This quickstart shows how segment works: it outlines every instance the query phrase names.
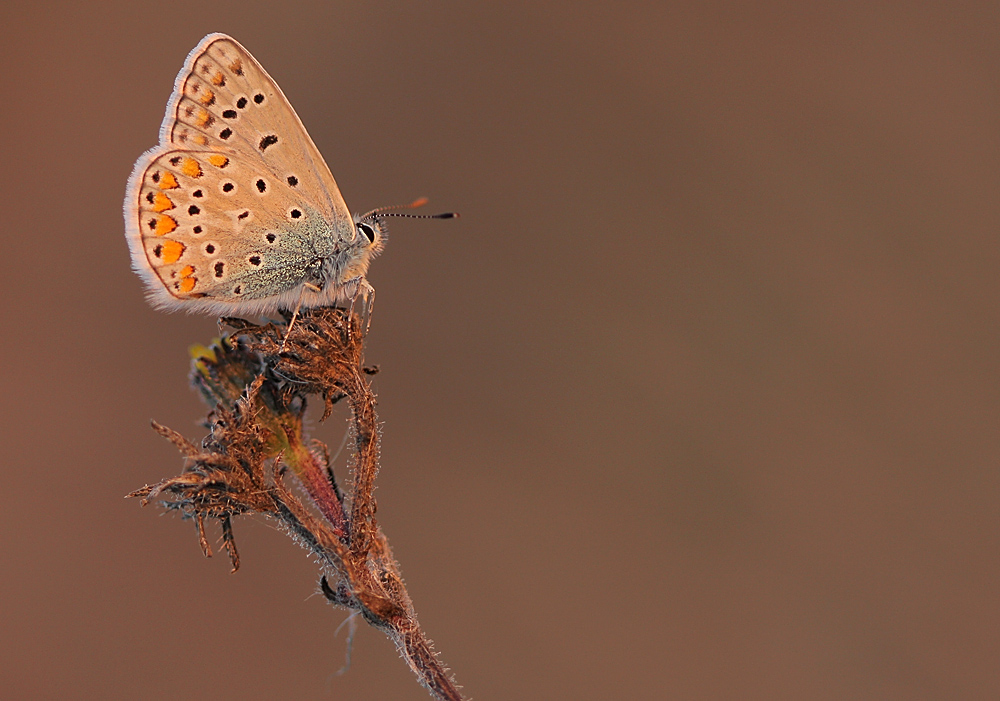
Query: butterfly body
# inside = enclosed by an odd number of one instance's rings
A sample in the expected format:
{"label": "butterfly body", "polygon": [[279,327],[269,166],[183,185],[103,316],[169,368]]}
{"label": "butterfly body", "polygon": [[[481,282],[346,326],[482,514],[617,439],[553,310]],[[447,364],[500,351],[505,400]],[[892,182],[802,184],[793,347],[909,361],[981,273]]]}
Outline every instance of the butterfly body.
{"label": "butterfly body", "polygon": [[129,180],[124,207],[126,233],[135,270],[145,281],[150,302],[158,308],[221,314],[269,313],[278,309],[330,305],[346,301],[368,286],[364,278],[371,260],[384,246],[384,228],[379,218],[352,217],[325,162],[281,90],[243,46],[222,33],[206,36],[188,57],[177,78],[160,131],[160,143],[140,157]]}

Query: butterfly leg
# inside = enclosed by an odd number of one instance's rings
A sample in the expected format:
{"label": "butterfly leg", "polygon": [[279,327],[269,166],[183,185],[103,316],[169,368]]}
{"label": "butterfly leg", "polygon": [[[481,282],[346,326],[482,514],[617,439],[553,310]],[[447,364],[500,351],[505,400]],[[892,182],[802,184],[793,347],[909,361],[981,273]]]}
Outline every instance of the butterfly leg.
{"label": "butterfly leg", "polygon": [[291,319],[286,329],[286,332],[279,349],[279,353],[283,352],[288,338],[298,316],[300,311],[304,295],[307,289],[316,292],[320,292],[322,289],[310,283],[304,283],[300,292],[298,300]]}
{"label": "butterfly leg", "polygon": [[362,336],[367,335],[370,325],[375,295],[375,290],[362,275],[345,282],[345,286],[354,286],[354,291],[350,296],[351,304],[348,315],[353,316],[355,304],[360,296],[363,304],[362,315]]}

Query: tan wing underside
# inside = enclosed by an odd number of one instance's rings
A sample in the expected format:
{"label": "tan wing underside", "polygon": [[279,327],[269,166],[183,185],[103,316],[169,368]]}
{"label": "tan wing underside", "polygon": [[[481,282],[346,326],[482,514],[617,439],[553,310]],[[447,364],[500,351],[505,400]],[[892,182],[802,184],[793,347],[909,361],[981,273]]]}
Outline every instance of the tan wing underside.
{"label": "tan wing underside", "polygon": [[[246,222],[237,219],[243,205],[263,206],[253,186],[262,168],[258,167],[241,178],[241,164],[252,163],[265,168],[267,211],[284,213],[295,201],[307,203],[307,208],[347,239],[353,235],[353,222],[331,172],[283,93],[255,59],[239,43],[224,35],[209,35],[191,53],[177,78],[160,133],[160,144],[140,159],[130,180],[126,202],[126,216],[132,257],[143,256],[148,268],[135,261],[135,265],[148,284],[154,305],[174,308],[180,300],[196,300],[220,291],[221,282],[206,272],[214,266],[203,244],[211,239],[194,234],[194,227],[237,234]],[[237,182],[237,191],[227,197],[223,211],[207,198],[221,195],[203,186],[210,180],[216,188],[223,174]],[[260,244],[256,240],[245,242],[248,249]],[[191,215],[192,205],[200,212]]]}

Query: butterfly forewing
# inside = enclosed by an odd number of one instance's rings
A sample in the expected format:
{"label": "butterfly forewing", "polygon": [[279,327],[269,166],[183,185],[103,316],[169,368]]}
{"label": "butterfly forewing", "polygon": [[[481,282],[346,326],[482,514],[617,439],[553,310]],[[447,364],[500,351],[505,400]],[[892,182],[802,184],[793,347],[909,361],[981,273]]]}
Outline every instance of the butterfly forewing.
{"label": "butterfly forewing", "polygon": [[192,132],[201,133],[214,144],[223,143],[251,157],[260,158],[281,178],[293,177],[299,192],[322,196],[323,202],[312,202],[332,215],[350,216],[327,165],[282,91],[252,56],[237,42],[223,35],[212,35],[204,40],[192,53],[176,84],[172,102],[176,102],[173,120],[164,123],[161,141],[170,141],[182,148],[186,147],[184,136]]}

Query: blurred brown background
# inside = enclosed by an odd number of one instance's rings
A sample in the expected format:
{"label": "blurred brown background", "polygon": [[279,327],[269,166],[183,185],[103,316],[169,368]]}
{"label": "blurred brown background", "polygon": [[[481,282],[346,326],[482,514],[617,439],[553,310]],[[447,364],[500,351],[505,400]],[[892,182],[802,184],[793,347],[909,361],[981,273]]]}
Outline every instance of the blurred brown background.
{"label": "blurred brown background", "polygon": [[[804,3],[123,3],[41,3],[0,10],[4,335],[3,507],[0,511],[0,683],[5,698],[426,699],[384,636],[361,626],[349,673],[334,675],[344,662],[343,613],[316,596],[317,571],[302,551],[264,521],[236,522],[244,567],[231,577],[225,557],[203,560],[192,526],[121,496],[180,470],[178,453],[147,428],[152,417],[198,440],[203,406],[187,384],[187,347],[216,334],[214,319],[153,312],[130,269],[120,207],[133,160],[153,144],[175,74],[203,34],[223,30],[244,43],[280,84],[321,148],[354,211],[430,195],[433,209],[459,209],[458,222],[397,222],[369,277],[379,293],[367,359],[383,368],[376,380],[384,429],[378,511],[428,633],[473,699],[994,699],[1000,696],[998,393],[1000,102],[1000,7],[994,2],[931,4]],[[336,448],[344,431],[336,419],[315,434]]]}

